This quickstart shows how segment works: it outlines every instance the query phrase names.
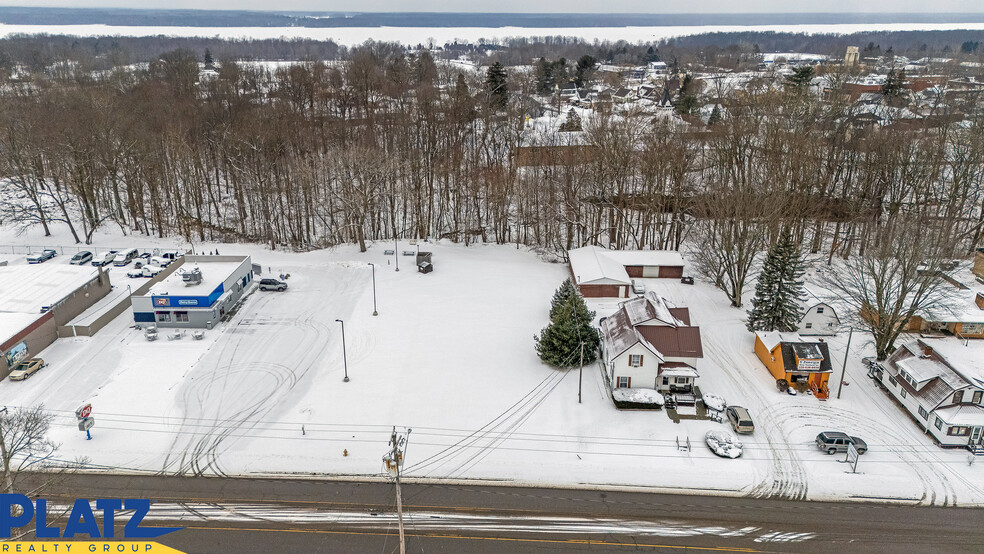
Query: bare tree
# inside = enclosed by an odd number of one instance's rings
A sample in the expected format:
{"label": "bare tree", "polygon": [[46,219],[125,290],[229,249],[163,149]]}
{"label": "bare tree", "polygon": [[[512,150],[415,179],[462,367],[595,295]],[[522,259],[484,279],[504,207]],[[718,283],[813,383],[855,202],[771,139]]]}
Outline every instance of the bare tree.
{"label": "bare tree", "polygon": [[39,469],[45,466],[53,457],[59,446],[48,438],[49,427],[54,417],[40,405],[33,408],[4,409],[0,414],[0,459],[2,463],[4,493],[11,494],[15,489],[15,480],[18,473],[31,469]]}
{"label": "bare tree", "polygon": [[849,309],[849,315],[872,334],[878,359],[883,360],[894,351],[896,341],[915,315],[945,310],[947,306],[945,282],[941,277],[941,265],[951,247],[948,232],[934,228],[933,221],[909,215],[903,215],[897,218],[860,254],[846,260],[842,267],[833,267],[823,280]]}

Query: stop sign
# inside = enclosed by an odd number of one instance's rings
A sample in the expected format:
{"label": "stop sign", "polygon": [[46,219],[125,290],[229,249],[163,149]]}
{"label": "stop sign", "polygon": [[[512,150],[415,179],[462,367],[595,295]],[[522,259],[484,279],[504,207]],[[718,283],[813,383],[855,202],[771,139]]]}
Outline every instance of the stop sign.
{"label": "stop sign", "polygon": [[91,413],[92,409],[91,404],[85,404],[76,411],[76,414],[79,419],[84,419],[89,417]]}

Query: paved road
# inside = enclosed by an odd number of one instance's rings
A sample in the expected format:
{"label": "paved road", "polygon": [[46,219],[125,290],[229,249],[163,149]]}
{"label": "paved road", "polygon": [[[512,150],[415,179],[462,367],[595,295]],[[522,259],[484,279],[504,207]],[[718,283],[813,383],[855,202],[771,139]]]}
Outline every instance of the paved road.
{"label": "paved road", "polygon": [[[834,503],[586,490],[485,486],[466,484],[410,484],[403,486],[409,552],[467,552],[676,551],[682,549],[723,552],[981,552],[984,547],[984,509],[897,506],[865,503]],[[161,538],[160,542],[190,553],[255,552],[398,552],[393,484],[293,479],[288,480],[203,477],[71,475],[54,484],[44,496],[54,502],[64,498],[151,498],[157,501],[151,511],[154,525],[186,527]]]}

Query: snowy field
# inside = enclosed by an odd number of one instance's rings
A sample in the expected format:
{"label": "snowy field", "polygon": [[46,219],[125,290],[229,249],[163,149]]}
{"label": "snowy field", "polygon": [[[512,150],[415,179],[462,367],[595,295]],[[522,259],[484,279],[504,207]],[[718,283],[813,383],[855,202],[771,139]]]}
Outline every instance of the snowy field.
{"label": "snowy field", "polygon": [[[51,364],[26,382],[0,381],[0,401],[9,407],[43,404],[58,416],[53,431],[61,459],[88,457],[95,468],[194,474],[303,474],[380,475],[391,427],[412,428],[407,453],[407,475],[414,477],[485,479],[565,485],[611,485],[809,499],[872,499],[942,505],[984,504],[984,464],[970,464],[966,450],[940,450],[866,375],[860,359],[873,348],[855,333],[842,397],[837,400],[834,375],[831,401],[777,393],[771,375],[753,354],[752,335],[743,328],[744,312],[729,307],[723,293],[703,282],[690,287],[671,280],[646,280],[647,287],[688,308],[702,331],[705,357],[699,365],[701,390],[748,408],[756,424],[756,434],[742,437],[745,455],[735,460],[717,458],[703,444],[704,433],[726,424],[691,420],[673,423],[664,411],[618,411],[613,407],[597,364],[583,370],[583,402],[578,404],[578,370],[560,371],[541,365],[533,349],[533,335],[546,324],[550,296],[567,274],[565,265],[548,263],[514,246],[421,243],[420,249],[434,251],[434,273],[418,274],[410,257],[400,256],[400,272],[383,252],[394,244],[377,242],[364,254],[352,246],[300,254],[269,251],[258,245],[194,245],[199,252],[219,248],[223,254],[248,254],[268,272],[291,274],[287,293],[252,292],[234,318],[195,342],[189,338],[146,342],[127,312],[91,338],[60,339],[41,354]],[[840,456],[829,456],[814,447],[812,440],[822,430],[841,430],[864,437],[870,447],[853,475]],[[183,245],[149,238],[96,235],[97,244],[174,247]],[[77,430],[73,410],[91,400],[96,424],[91,442]],[[19,236],[3,229],[0,244],[40,243],[35,230]],[[847,336],[830,337],[834,368],[840,369]],[[344,384],[341,327],[336,319],[344,320],[350,382]],[[375,262],[379,316],[373,316],[372,274],[367,262]],[[615,301],[591,301],[601,317],[615,309]],[[50,245],[70,244],[62,234],[47,240]],[[401,241],[398,252],[416,247]],[[677,449],[689,439],[692,451]]]}
{"label": "snowy field", "polygon": [[72,25],[20,25],[0,24],[0,37],[16,34],[52,34],[82,36],[149,36],[212,37],[227,39],[269,39],[273,38],[331,40],[343,45],[359,45],[367,40],[390,41],[413,45],[432,42],[438,46],[453,41],[474,42],[481,38],[491,40],[520,37],[572,36],[588,40],[625,40],[632,43],[714,32],[778,32],[820,34],[847,34],[863,32],[953,30],[957,29],[984,30],[984,22],[962,22],[956,23],[831,24],[675,26],[537,28],[523,27],[356,27],[334,28],[286,27],[211,27],[151,26]]}

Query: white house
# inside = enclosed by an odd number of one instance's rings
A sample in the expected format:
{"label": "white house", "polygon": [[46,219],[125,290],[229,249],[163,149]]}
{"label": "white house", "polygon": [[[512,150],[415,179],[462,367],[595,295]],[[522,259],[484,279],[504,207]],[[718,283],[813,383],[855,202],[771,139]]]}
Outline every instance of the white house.
{"label": "white house", "polygon": [[613,388],[646,388],[671,392],[691,392],[699,374],[696,369],[697,359],[702,358],[702,348],[699,327],[691,326],[688,308],[671,307],[665,299],[651,291],[645,295],[623,302],[617,312],[601,321],[602,349],[602,358]]}
{"label": "white house", "polygon": [[875,374],[879,380],[926,432],[932,435],[942,446],[965,447],[978,454],[984,454],[984,355],[984,346],[974,341],[964,342],[954,337],[937,339],[918,339],[907,343],[896,351],[876,369]]}
{"label": "white house", "polygon": [[839,319],[833,307],[826,303],[821,302],[812,305],[805,312],[799,323],[799,327],[798,331],[800,335],[809,336],[836,335],[840,324]]}

